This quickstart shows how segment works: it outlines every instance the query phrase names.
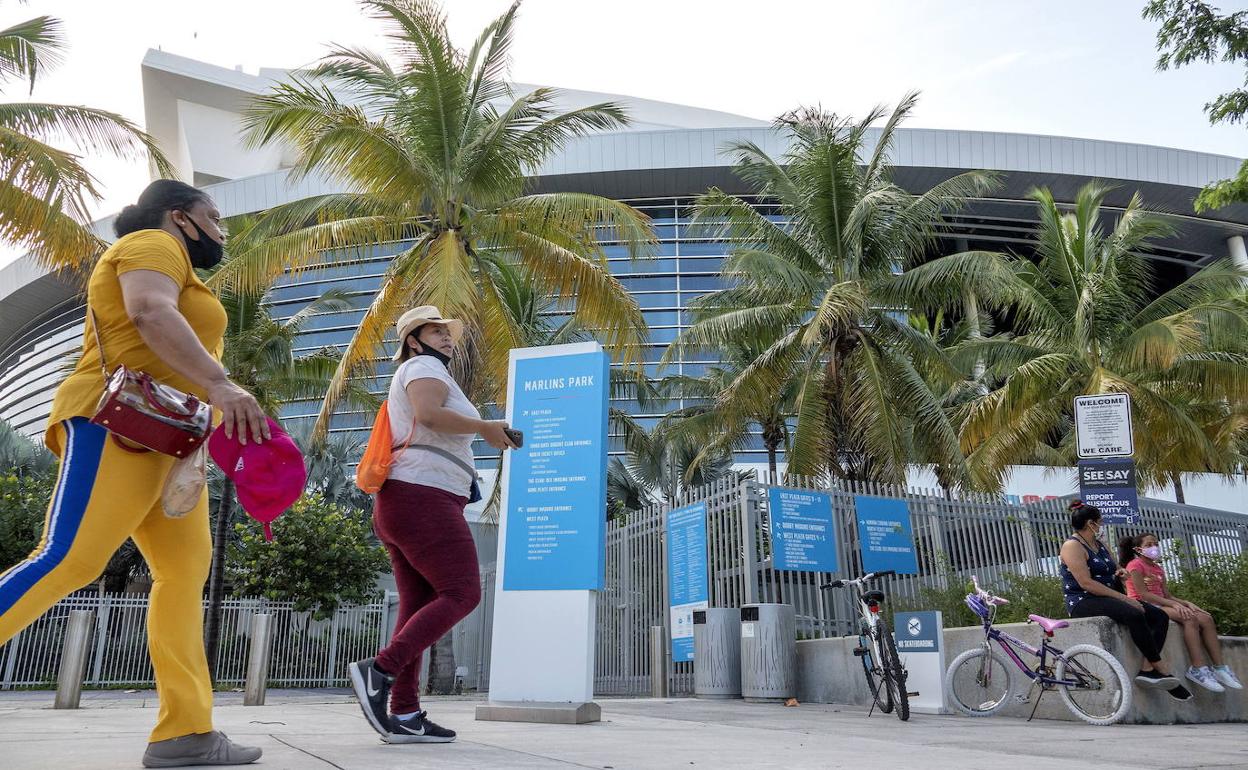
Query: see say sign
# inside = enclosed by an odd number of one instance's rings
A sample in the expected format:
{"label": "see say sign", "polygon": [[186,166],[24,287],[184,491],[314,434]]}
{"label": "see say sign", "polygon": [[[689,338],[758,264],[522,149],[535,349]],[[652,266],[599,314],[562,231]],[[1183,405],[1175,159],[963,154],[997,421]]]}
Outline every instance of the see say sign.
{"label": "see say sign", "polygon": [[1125,393],[1108,393],[1104,394],[1075,397],[1074,403],[1078,458],[1122,457],[1133,455],[1133,446],[1130,397]]}
{"label": "see say sign", "polygon": [[1084,502],[1099,509],[1105,522],[1111,524],[1135,524],[1139,522],[1140,516],[1136,487],[1134,461],[1129,458],[1108,458],[1104,459],[1081,459],[1078,465],[1080,495]]}

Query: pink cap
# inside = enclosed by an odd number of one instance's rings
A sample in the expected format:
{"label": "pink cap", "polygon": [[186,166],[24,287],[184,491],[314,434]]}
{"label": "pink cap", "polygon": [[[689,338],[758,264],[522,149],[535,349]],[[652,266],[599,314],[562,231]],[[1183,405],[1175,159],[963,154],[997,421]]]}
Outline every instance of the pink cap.
{"label": "pink cap", "polygon": [[302,494],[307,480],[307,474],[302,454],[297,445],[275,420],[267,418],[272,437],[260,444],[250,443],[244,446],[237,439],[226,436],[223,430],[215,430],[208,441],[209,452],[214,461],[235,484],[238,500],[249,515],[263,524],[266,540],[273,540],[270,523],[289,508]]}

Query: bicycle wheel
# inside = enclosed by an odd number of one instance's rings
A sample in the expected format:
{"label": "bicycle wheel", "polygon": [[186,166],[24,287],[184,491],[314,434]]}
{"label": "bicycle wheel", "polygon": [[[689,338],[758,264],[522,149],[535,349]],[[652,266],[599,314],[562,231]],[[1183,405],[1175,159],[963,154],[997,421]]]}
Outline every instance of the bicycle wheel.
{"label": "bicycle wheel", "polygon": [[961,653],[949,667],[945,679],[945,689],[951,704],[960,712],[969,716],[989,716],[998,712],[1008,703],[1012,690],[1011,665],[1002,655],[984,646]]}
{"label": "bicycle wheel", "polygon": [[877,658],[879,648],[869,634],[859,636],[860,647],[866,651],[861,657],[865,677],[869,691],[877,707],[884,713],[890,713],[893,709],[893,703],[890,689],[884,684]]}
{"label": "bicycle wheel", "polygon": [[1059,680],[1072,679],[1078,684],[1058,687],[1063,701],[1072,712],[1082,720],[1095,725],[1109,725],[1120,721],[1131,707],[1133,693],[1130,680],[1121,663],[1113,656],[1102,649],[1090,644],[1079,644],[1068,648],[1057,660],[1055,675]]}
{"label": "bicycle wheel", "polygon": [[884,682],[896,707],[897,716],[902,721],[908,721],[909,715],[908,694],[906,680],[907,676],[896,649],[895,640],[885,620],[881,619],[878,624],[876,630],[879,637],[882,656],[880,667],[883,673]]}

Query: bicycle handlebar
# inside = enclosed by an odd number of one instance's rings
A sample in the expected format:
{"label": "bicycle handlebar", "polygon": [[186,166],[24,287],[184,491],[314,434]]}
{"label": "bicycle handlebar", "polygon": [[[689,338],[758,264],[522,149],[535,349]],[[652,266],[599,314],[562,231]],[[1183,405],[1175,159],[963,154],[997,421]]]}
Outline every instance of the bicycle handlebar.
{"label": "bicycle handlebar", "polygon": [[820,587],[823,589],[843,587],[847,585],[861,585],[873,579],[896,575],[895,570],[882,570],[882,571],[867,573],[856,579],[837,579],[824,584]]}
{"label": "bicycle handlebar", "polygon": [[1009,601],[1001,597],[995,596],[988,591],[980,587],[976,576],[972,574],[971,579],[975,594],[988,603],[999,606],[1009,604]]}

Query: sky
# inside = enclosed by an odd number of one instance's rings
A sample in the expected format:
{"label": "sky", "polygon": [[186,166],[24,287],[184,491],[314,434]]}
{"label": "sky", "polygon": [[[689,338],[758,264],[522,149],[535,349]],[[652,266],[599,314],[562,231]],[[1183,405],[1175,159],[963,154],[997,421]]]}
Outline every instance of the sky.
{"label": "sky", "polygon": [[[1035,133],[1146,143],[1242,157],[1248,156],[1248,128],[1209,125],[1201,108],[1214,96],[1242,84],[1243,67],[1201,64],[1169,72],[1156,72],[1155,23],[1140,19],[1143,0],[620,0],[526,0],[518,18],[511,73],[515,81],[645,97],[768,119],[796,106],[818,105],[840,114],[861,115],[877,104],[893,104],[912,88],[923,93],[909,126]],[[260,67],[293,68],[314,62],[331,42],[386,50],[381,25],[351,0],[218,0],[212,3],[170,3],[165,0],[0,0],[0,28],[44,13],[62,19],[69,45],[65,63],[40,78],[33,94],[14,80],[0,84],[0,102],[28,100],[80,104],[111,110],[143,123],[140,60],[150,47],[254,74]],[[133,201],[148,180],[144,163],[92,158],[86,165],[99,179],[105,197],[93,208],[102,217]],[[451,34],[461,48],[467,48],[484,25],[507,9],[507,0],[456,0],[446,3]],[[1246,0],[1220,0],[1224,12],[1248,8]],[[0,265],[15,255],[0,243]]]}

